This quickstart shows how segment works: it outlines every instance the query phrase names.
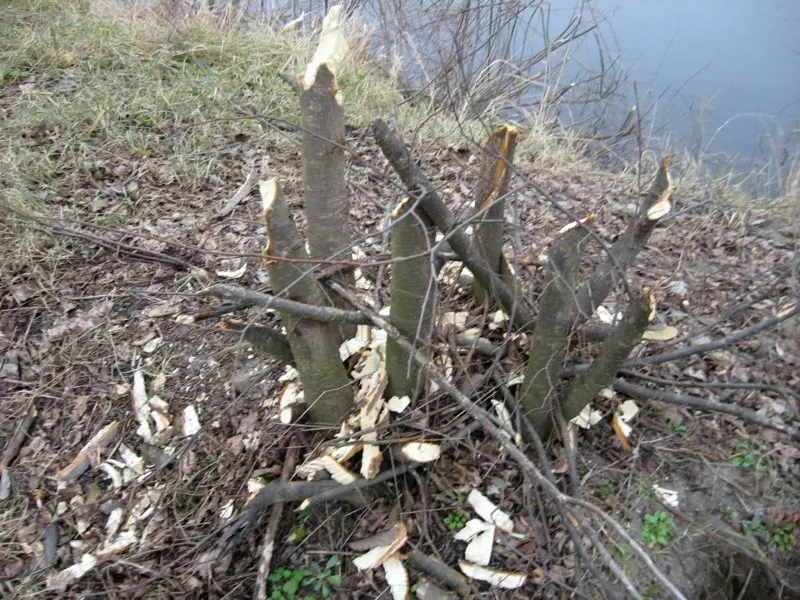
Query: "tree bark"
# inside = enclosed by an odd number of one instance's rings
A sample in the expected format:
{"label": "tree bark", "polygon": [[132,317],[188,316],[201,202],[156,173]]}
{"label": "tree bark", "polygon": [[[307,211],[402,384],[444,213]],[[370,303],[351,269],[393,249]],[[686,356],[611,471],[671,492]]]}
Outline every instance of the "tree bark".
{"label": "tree bark", "polygon": [[[433,243],[433,225],[425,213],[418,208],[413,208],[415,202],[410,198],[405,198],[396,209],[393,215],[397,221],[392,225],[391,234],[392,259],[399,259],[392,266],[391,281],[390,320],[424,355],[433,333],[433,315],[437,285],[432,256],[429,252]],[[386,349],[386,366],[388,378],[387,392],[389,396],[408,396],[414,401],[422,389],[423,380],[420,376],[419,367],[403,349],[394,340],[388,339]],[[416,254],[419,258],[399,260]]]}
{"label": "tree bark", "polygon": [[671,157],[665,157],[646,198],[639,208],[636,216],[624,234],[612,246],[604,262],[599,265],[588,281],[581,286],[577,293],[578,314],[581,321],[588,320],[607,297],[616,284],[624,277],[626,272],[638,254],[644,247],[659,221],[647,217],[648,209],[660,201],[666,200],[671,192],[671,182],[669,172]]}
{"label": "tree bark", "polygon": [[583,229],[577,226],[567,232],[553,244],[549,260],[550,275],[540,300],[540,312],[530,356],[524,372],[524,380],[520,391],[519,402],[541,439],[547,439],[552,427],[552,416],[549,411],[555,406],[555,398],[562,370],[570,324],[576,311],[574,295],[579,266],[578,244],[585,236]]}
{"label": "tree bark", "polygon": [[[345,121],[343,111],[336,98],[337,88],[336,79],[325,63],[318,68],[314,83],[307,89],[303,89],[300,98],[302,129],[302,154],[305,214],[307,219],[307,238],[312,258],[331,259],[338,256],[350,259],[352,239],[349,223],[349,202],[345,177]],[[354,335],[356,329],[351,326],[341,326],[341,341]],[[354,274],[347,273],[339,275],[344,284],[354,285]],[[337,297],[338,306],[344,306]]]}
{"label": "tree bark", "polygon": [[[302,384],[310,421],[317,424],[337,425],[344,419],[352,408],[354,396],[352,386],[339,354],[339,335],[338,326],[296,316],[288,312],[280,312]],[[307,254],[300,236],[290,216],[288,207],[281,197],[277,178],[259,184],[264,202],[264,220],[268,236],[264,254],[294,258],[306,258]],[[273,261],[266,263],[276,296],[282,293],[307,304],[321,304],[325,302],[325,297],[319,284],[311,274],[304,274],[305,268],[297,263]]]}
{"label": "tree bark", "polygon": [[533,327],[535,319],[532,311],[502,280],[500,276],[491,269],[463,228],[456,225],[450,211],[411,158],[404,142],[382,120],[377,120],[372,124],[376,141],[398,175],[412,198],[419,201],[419,205],[448,240],[452,248],[471,271],[479,283],[493,296],[497,297],[503,309],[511,316],[515,329],[529,329]]}
{"label": "tree bark", "polygon": [[592,362],[588,369],[577,375],[571,382],[564,395],[561,405],[562,412],[567,422],[578,415],[581,411],[597,394],[603,387],[610,386],[616,378],[617,373],[635,345],[640,341],[648,323],[649,301],[648,295],[643,297],[633,298],[621,321],[611,332],[603,344],[599,357]]}
{"label": "tree bark", "polygon": [[[479,251],[492,270],[501,276],[504,272],[503,253],[505,206],[504,196],[507,192],[511,171],[508,167],[513,161],[517,138],[517,130],[504,125],[492,134],[485,145],[482,163],[481,174],[477,188],[475,208],[480,218],[476,233],[476,240]],[[483,303],[490,299],[485,290],[477,281],[473,287],[476,300]]]}

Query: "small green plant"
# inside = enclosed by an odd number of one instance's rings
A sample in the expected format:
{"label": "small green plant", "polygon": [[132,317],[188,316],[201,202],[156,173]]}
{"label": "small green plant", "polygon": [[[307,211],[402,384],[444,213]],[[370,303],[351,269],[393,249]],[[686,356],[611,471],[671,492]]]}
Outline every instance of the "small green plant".
{"label": "small green plant", "polygon": [[750,519],[742,522],[742,531],[746,536],[758,541],[758,540],[765,541],[769,539],[769,533],[767,529],[764,525],[760,516],[754,516]]}
{"label": "small green plant", "polygon": [[744,471],[753,471],[751,470],[761,471],[764,467],[761,461],[762,455],[757,449],[752,448],[748,441],[741,441],[736,446],[736,452],[731,459],[731,463]]}
{"label": "small green plant", "polygon": [[467,517],[463,510],[456,510],[446,515],[443,521],[446,527],[453,532],[458,532],[466,526]]}
{"label": "small green plant", "polygon": [[781,552],[789,552],[797,546],[797,539],[794,534],[794,522],[781,525],[776,525],[773,532],[773,540],[777,548]]}
{"label": "small green plant", "polygon": [[648,477],[641,480],[637,483],[637,491],[640,498],[644,500],[650,499],[654,496],[653,490],[654,480]]}
{"label": "small green plant", "polygon": [[730,506],[726,505],[720,505],[716,511],[718,515],[723,521],[730,522],[733,520],[733,510]]}
{"label": "small green plant", "polygon": [[383,506],[392,506],[398,503],[401,497],[401,493],[396,486],[388,486],[385,491],[378,499],[379,504]]}
{"label": "small green plant", "polygon": [[680,420],[672,420],[668,422],[668,429],[671,434],[678,437],[685,437],[688,433],[688,429],[684,421]]}
{"label": "small green plant", "polygon": [[326,599],[332,597],[334,591],[341,583],[342,576],[336,571],[340,561],[338,556],[331,556],[322,568],[313,563],[311,569],[301,568],[296,569],[280,568],[275,570],[267,577],[271,584],[269,600],[295,600],[299,598],[306,600],[316,600],[320,598]]}
{"label": "small green plant", "polygon": [[292,523],[292,529],[288,537],[288,541],[291,543],[299,543],[308,535],[308,522],[314,518],[314,512],[310,509],[306,509],[293,514]]}
{"label": "small green plant", "polygon": [[653,583],[646,588],[643,593],[643,597],[648,600],[653,599],[662,598],[662,591],[660,585]]}
{"label": "small green plant", "polygon": [[271,593],[269,597],[270,600],[294,600],[305,578],[308,573],[308,569],[296,569],[280,568],[273,571],[269,574],[268,579],[271,583]]}
{"label": "small green plant", "polygon": [[600,485],[594,494],[601,500],[605,501],[615,496],[617,492],[616,488],[616,484],[613,479],[605,478],[600,482]]}
{"label": "small green plant", "polygon": [[0,71],[0,83],[9,83],[14,82],[20,80],[24,78],[26,74],[22,71],[18,69],[12,68],[5,68]]}
{"label": "small green plant", "polygon": [[644,525],[642,529],[642,535],[644,540],[649,548],[653,548],[657,545],[663,546],[667,546],[672,533],[673,523],[673,517],[662,511],[656,511],[658,512],[645,514],[644,519]]}

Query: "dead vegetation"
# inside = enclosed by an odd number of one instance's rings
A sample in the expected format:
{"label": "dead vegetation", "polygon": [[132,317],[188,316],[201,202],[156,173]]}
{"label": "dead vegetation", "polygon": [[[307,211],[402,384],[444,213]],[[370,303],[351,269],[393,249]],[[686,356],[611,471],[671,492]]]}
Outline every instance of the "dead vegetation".
{"label": "dead vegetation", "polygon": [[[417,589],[447,588],[460,596],[541,597],[620,595],[609,581],[628,581],[642,598],[669,593],[632,544],[649,547],[657,567],[688,597],[732,597],[768,587],[787,598],[797,592],[799,450],[788,434],[798,426],[798,328],[793,280],[796,240],[789,219],[795,197],[778,212],[709,203],[675,185],[672,215],[661,222],[627,274],[629,289],[657,288],[655,332],[674,327],[676,336],[642,342],[586,412],[586,431],[559,424],[546,449],[513,442],[520,429],[512,404],[533,338],[508,327],[509,312],[475,302],[473,284],[443,245],[434,338],[422,348],[430,357],[425,385],[413,406],[385,415],[359,412],[362,459],[340,458],[340,463],[365,475],[306,482],[288,475],[311,457],[348,447],[324,430],[282,423],[280,402],[296,383],[284,365],[260,351],[253,321],[276,332],[285,321],[269,309],[209,304],[197,292],[219,282],[268,292],[276,277],[261,260],[265,235],[260,202],[246,194],[228,215],[217,216],[255,167],[279,178],[286,203],[295,216],[305,207],[295,92],[280,75],[301,73],[313,50],[311,42],[271,32],[267,38],[204,27],[202,19],[174,26],[150,12],[111,15],[44,4],[12,7],[3,23],[3,255],[0,315],[2,473],[0,515],[3,594],[13,597],[101,594],[118,597],[287,597],[293,577],[305,597],[388,598],[386,581],[403,555]],[[628,226],[643,198],[634,183],[576,162],[568,169],[529,155],[521,143],[508,185],[506,252],[515,273],[514,291],[535,298],[547,289],[547,255],[572,217],[593,214],[595,239],[585,240],[578,278],[596,273],[606,245]],[[344,154],[355,256],[318,262],[317,281],[329,281],[331,268],[353,272],[358,306],[339,305],[374,326],[342,361],[368,380],[370,356],[383,339],[374,319],[390,298],[391,244],[386,218],[404,195],[366,124],[394,101],[376,66],[353,61],[339,76],[348,124]],[[484,153],[471,139],[446,136],[410,148],[426,178],[456,216],[472,207]],[[571,332],[564,349],[565,378],[599,357],[599,345],[588,329]],[[504,578],[483,584],[458,561],[487,557],[488,568],[526,576],[522,588],[503,592]],[[629,301],[619,288],[589,322],[602,333]],[[236,307],[243,335],[221,334],[212,324]],[[441,452],[433,462],[403,462],[422,442]],[[750,411],[738,415],[697,409],[714,403]],[[787,321],[745,337],[739,334],[776,318]],[[353,559],[377,546],[372,563],[385,571]],[[628,419],[626,398],[636,398],[639,414]],[[474,536],[452,534],[473,520]],[[484,494],[502,511],[481,509]],[[257,526],[263,512],[271,513],[265,531]],[[753,424],[756,416],[783,432]],[[412,122],[413,108],[399,122]]]}

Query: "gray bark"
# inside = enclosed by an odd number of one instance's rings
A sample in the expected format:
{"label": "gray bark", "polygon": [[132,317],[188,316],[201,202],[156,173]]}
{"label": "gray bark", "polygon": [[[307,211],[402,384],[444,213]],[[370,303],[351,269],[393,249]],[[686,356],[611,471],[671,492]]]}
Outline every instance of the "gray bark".
{"label": "gray bark", "polygon": [[[391,281],[390,320],[424,355],[433,333],[433,313],[437,285],[431,257],[428,253],[433,243],[433,226],[425,213],[419,209],[413,209],[413,200],[407,197],[397,208],[393,216],[397,218],[391,229],[391,247],[393,260],[415,255],[420,257],[396,262],[392,265]],[[408,396],[414,401],[419,394],[423,383],[418,366],[411,358],[394,340],[388,339],[386,349],[386,366],[388,378],[387,392],[389,396]]]}
{"label": "gray bark", "polygon": [[[477,187],[475,206],[479,219],[476,234],[476,241],[479,251],[492,270],[502,276],[504,272],[503,249],[505,210],[505,199],[510,179],[511,171],[508,167],[513,161],[517,137],[517,131],[504,125],[492,134],[485,145],[481,169],[481,174]],[[480,283],[476,283],[473,288],[476,299],[480,302],[487,302],[489,298]]]}
{"label": "gray bark", "polygon": [[553,407],[559,381],[561,377],[569,330],[576,308],[574,295],[579,266],[578,245],[585,235],[583,229],[576,227],[566,233],[554,243],[549,259],[549,278],[540,300],[540,312],[530,356],[524,372],[524,378],[519,397],[519,402],[541,439],[547,439],[552,426],[552,416],[549,412]]}
{"label": "gray bark", "polygon": [[584,407],[592,400],[603,387],[609,386],[614,382],[617,373],[635,345],[639,342],[647,326],[649,307],[648,296],[633,298],[621,321],[611,332],[603,344],[598,358],[593,361],[587,370],[583,371],[574,378],[565,393],[560,406],[566,420],[570,420],[579,414]]}
{"label": "gray bark", "polygon": [[411,158],[403,140],[381,120],[377,120],[372,124],[376,141],[398,175],[412,198],[418,199],[420,207],[447,238],[452,248],[474,275],[477,281],[493,296],[497,298],[503,308],[512,318],[514,327],[518,329],[529,329],[533,327],[535,319],[532,311],[502,280],[500,276],[491,269],[463,228],[457,226],[450,211]]}
{"label": "gray bark", "polygon": [[671,192],[671,183],[669,173],[671,160],[668,156],[663,161],[656,177],[647,196],[638,210],[636,216],[624,234],[613,244],[607,257],[597,268],[590,278],[578,291],[578,302],[579,318],[584,321],[590,318],[615,286],[623,277],[638,254],[644,247],[659,221],[647,219],[647,209]]}
{"label": "gray bark", "polygon": [[[322,259],[350,259],[352,239],[349,223],[349,201],[345,177],[345,121],[343,111],[335,97],[337,91],[336,78],[324,64],[319,67],[313,86],[301,92],[302,153],[305,213],[307,220],[307,238],[312,257]],[[355,334],[355,328],[351,326],[340,326],[341,340]],[[348,285],[353,285],[354,277],[352,273],[338,275]],[[344,305],[336,298],[340,307]],[[332,304],[327,300],[322,304]]]}
{"label": "gray bark", "polygon": [[[339,334],[336,325],[299,317],[289,312],[280,312],[286,330],[288,339],[302,383],[310,421],[319,424],[336,425],[344,419],[352,408],[354,397],[350,379],[339,356]],[[264,221],[270,238],[267,247],[270,255],[294,258],[307,258],[304,245],[278,189],[272,206],[264,210]],[[323,304],[326,299],[319,284],[311,274],[302,275],[306,270],[302,264],[274,260],[268,263],[267,267],[276,295],[281,293],[306,304]]]}

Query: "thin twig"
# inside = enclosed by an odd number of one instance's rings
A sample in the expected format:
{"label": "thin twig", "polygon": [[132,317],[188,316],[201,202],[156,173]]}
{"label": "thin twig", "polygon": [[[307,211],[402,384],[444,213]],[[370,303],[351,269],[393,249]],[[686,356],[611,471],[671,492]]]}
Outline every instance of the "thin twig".
{"label": "thin twig", "polygon": [[669,362],[692,355],[704,353],[723,348],[775,326],[800,314],[800,302],[794,308],[780,315],[763,320],[758,323],[735,332],[718,340],[704,344],[688,347],[671,352],[654,355],[626,361],[623,367],[638,367]]}
{"label": "thin twig", "polygon": [[800,441],[800,429],[774,421],[740,405],[734,404],[725,404],[715,401],[692,396],[674,394],[666,391],[647,388],[630,383],[622,379],[616,379],[613,384],[613,388],[626,394],[644,399],[654,400],[676,405],[686,406],[706,411],[728,414],[758,425],[784,433]]}
{"label": "thin twig", "polygon": [[0,459],[0,468],[7,468],[15,458],[24,442],[32,424],[37,415],[37,410],[35,404],[34,399],[31,399],[27,408],[25,417],[23,418],[13,436],[9,441]]}
{"label": "thin twig", "polygon": [[233,196],[219,211],[209,218],[209,222],[222,219],[230,215],[243,200],[248,197],[261,175],[261,171],[257,166],[251,170],[242,186],[236,192]]}
{"label": "thin twig", "polygon": [[680,380],[658,377],[632,370],[627,370],[623,369],[618,371],[619,376],[631,377],[657,384],[678,387],[702,388],[707,389],[736,389],[769,391],[797,397],[797,393],[789,388],[762,383],[754,382],[705,382],[684,380]]}

